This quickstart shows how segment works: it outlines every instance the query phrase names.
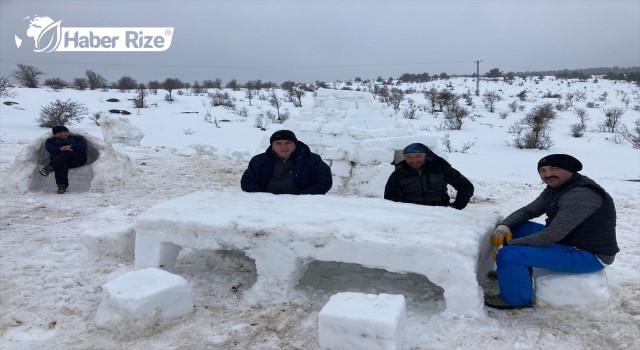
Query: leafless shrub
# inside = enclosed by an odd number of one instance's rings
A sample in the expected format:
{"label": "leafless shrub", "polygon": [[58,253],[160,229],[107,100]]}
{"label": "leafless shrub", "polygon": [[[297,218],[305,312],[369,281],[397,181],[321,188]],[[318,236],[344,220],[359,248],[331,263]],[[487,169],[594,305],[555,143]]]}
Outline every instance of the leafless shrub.
{"label": "leafless shrub", "polygon": [[248,109],[245,107],[243,107],[239,109],[235,109],[235,112],[239,115],[246,118],[248,117]]}
{"label": "leafless shrub", "polygon": [[621,117],[625,112],[624,108],[616,107],[611,107],[609,108],[603,108],[604,118],[604,122],[600,125],[600,129],[606,132],[610,132],[612,133],[616,131],[619,125]]}
{"label": "leafless shrub", "polygon": [[0,97],[5,98],[10,98],[15,96],[15,94],[11,92],[11,85],[9,82],[8,78],[4,77],[0,77]]}
{"label": "leafless shrub", "polygon": [[262,112],[256,117],[255,121],[254,126],[264,131],[270,123],[270,119],[267,115],[266,117],[264,112]]}
{"label": "leafless shrub", "polygon": [[418,119],[417,112],[418,108],[413,99],[408,99],[408,108],[403,110],[403,117],[406,119]]}
{"label": "leafless shrub", "polygon": [[510,129],[516,134],[513,144],[516,148],[525,149],[532,149],[536,148],[542,150],[550,148],[553,144],[550,138],[549,130],[551,121],[556,117],[556,113],[550,103],[546,103],[535,107],[522,119]]}
{"label": "leafless shrub", "polygon": [[501,100],[501,97],[499,93],[495,91],[486,91],[483,95],[482,100],[486,108],[492,113],[495,111],[495,104],[496,102]]}
{"label": "leafless shrub", "polygon": [[95,112],[89,117],[97,126],[101,125],[99,123],[99,118],[101,117],[101,113],[103,112]]}
{"label": "leafless shrub", "polygon": [[213,123],[211,111],[207,110],[204,115],[203,117],[205,122],[208,123]]}
{"label": "leafless shrub", "polygon": [[207,93],[210,100],[211,107],[222,106],[229,109],[235,109],[235,99],[230,96],[228,92],[224,92],[217,90],[213,93]]}
{"label": "leafless shrub", "polygon": [[457,152],[462,153],[466,153],[471,147],[475,145],[476,141],[464,143],[461,149],[456,149],[453,147],[451,142],[449,133],[447,133],[440,138],[440,141],[448,153]]}
{"label": "leafless shrub", "polygon": [[84,115],[88,113],[88,111],[85,105],[69,99],[65,101],[57,100],[41,108],[40,114],[38,119],[36,119],[40,127],[51,127],[59,125],[69,125],[82,120]]}
{"label": "leafless shrub", "polygon": [[465,118],[469,117],[469,111],[465,108],[460,106],[456,103],[448,108],[445,114],[445,123],[446,127],[450,130],[461,130]]}
{"label": "leafless shrub", "polygon": [[620,128],[620,133],[623,138],[630,142],[634,149],[640,149],[640,119],[637,119],[634,123],[635,127],[630,130],[623,124]]}

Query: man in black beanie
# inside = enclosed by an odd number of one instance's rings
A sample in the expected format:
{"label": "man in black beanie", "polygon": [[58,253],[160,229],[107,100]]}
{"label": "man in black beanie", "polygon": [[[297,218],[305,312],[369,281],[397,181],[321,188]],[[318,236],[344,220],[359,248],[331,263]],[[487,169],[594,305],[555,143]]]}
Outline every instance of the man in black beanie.
{"label": "man in black beanie", "polygon": [[[587,177],[578,173],[582,168],[581,162],[572,156],[564,154],[552,154],[541,159],[537,165],[539,176],[547,186],[537,199],[505,218],[495,230],[490,240],[497,250],[496,259],[498,280],[500,288],[500,294],[485,297],[485,305],[499,309],[513,309],[533,306],[533,291],[532,268],[538,268],[578,273],[596,272],[611,264],[619,250],[616,237],[616,213],[613,199],[602,187]],[[545,225],[528,221],[544,214],[547,216]]]}
{"label": "man in black beanie", "polygon": [[[437,155],[422,143],[412,143],[403,150],[403,160],[396,165],[396,169],[389,177],[385,186],[384,198],[392,201],[419,204],[423,205],[452,207],[456,209],[461,210],[466,207],[474,193],[474,186],[467,178],[454,168],[444,159]],[[456,190],[456,197],[452,204],[448,192],[448,184]]]}
{"label": "man in black beanie", "polygon": [[69,169],[79,167],[87,163],[86,141],[82,136],[76,135],[71,135],[68,129],[64,126],[56,126],[52,128],[53,137],[47,139],[45,143],[45,148],[51,157],[49,163],[38,172],[43,176],[48,176],[51,172],[55,172],[56,183],[58,188],[56,193],[61,194],[66,193],[69,185],[68,178],[68,173]]}
{"label": "man in black beanie", "polygon": [[275,194],[293,194],[297,195],[310,194],[324,194],[330,190],[332,185],[331,170],[318,154],[312,153],[307,145],[297,139],[295,134],[289,130],[278,130],[270,138],[270,145],[265,152],[254,156],[251,160],[241,179],[241,189],[246,192],[267,192]]}

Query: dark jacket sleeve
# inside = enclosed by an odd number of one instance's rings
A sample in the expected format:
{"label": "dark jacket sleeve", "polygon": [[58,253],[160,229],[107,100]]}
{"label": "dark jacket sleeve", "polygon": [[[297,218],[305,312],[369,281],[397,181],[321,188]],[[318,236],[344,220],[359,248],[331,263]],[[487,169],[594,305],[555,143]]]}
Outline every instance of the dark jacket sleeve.
{"label": "dark jacket sleeve", "polygon": [[243,174],[241,178],[241,189],[246,192],[265,192],[265,190],[262,186],[263,179],[261,177],[261,169],[264,162],[264,157],[260,155],[253,157],[249,163],[248,167]]}
{"label": "dark jacket sleeve", "polygon": [[449,167],[449,171],[447,173],[447,183],[454,187],[456,191],[456,198],[452,206],[455,208],[460,210],[466,207],[474,193],[474,186],[469,180],[453,167]]}
{"label": "dark jacket sleeve", "polygon": [[53,138],[48,138],[45,142],[45,148],[48,153],[53,157],[61,153],[61,152],[58,146],[56,145],[55,138],[51,137]]}
{"label": "dark jacket sleeve", "polygon": [[311,172],[309,185],[300,189],[299,194],[304,195],[324,195],[332,188],[332,179],[330,167],[322,160],[320,156],[316,154],[312,154],[310,157],[311,163]]}
{"label": "dark jacket sleeve", "polygon": [[384,199],[385,199],[397,202],[404,202],[401,191],[401,188],[397,178],[397,173],[395,170],[389,177],[385,186]]}
{"label": "dark jacket sleeve", "polygon": [[86,140],[81,136],[72,136],[73,138],[73,143],[71,144],[71,148],[75,151],[86,152],[87,147]]}

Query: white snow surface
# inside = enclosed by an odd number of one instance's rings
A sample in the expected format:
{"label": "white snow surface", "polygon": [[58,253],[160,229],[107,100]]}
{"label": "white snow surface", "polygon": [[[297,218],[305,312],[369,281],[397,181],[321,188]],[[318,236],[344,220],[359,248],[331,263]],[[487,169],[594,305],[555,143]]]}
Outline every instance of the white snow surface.
{"label": "white snow surface", "polygon": [[[2,210],[0,229],[0,349],[318,349],[318,313],[334,294],[345,292],[403,295],[406,299],[405,349],[528,349],[551,348],[576,349],[640,349],[640,280],[636,269],[640,264],[640,239],[637,234],[640,223],[640,152],[616,134],[600,132],[605,106],[626,108],[621,122],[631,128],[639,117],[640,93],[636,85],[604,80],[579,82],[546,77],[541,80],[517,79],[511,84],[500,81],[481,81],[481,91],[499,91],[503,98],[491,114],[484,106],[480,97],[472,96],[471,116],[459,131],[443,130],[444,116],[419,110],[417,120],[403,120],[401,111],[389,117],[388,112],[363,114],[373,118],[394,120],[383,127],[360,128],[361,133],[338,133],[339,138],[359,147],[380,145],[380,152],[371,151],[368,156],[347,156],[350,149],[312,139],[313,129],[297,131],[294,126],[312,125],[322,114],[364,117],[359,105],[340,109],[337,102],[310,112],[315,100],[310,92],[302,98],[303,109],[284,102],[292,117],[285,125],[270,124],[265,132],[253,126],[255,118],[266,109],[274,110],[266,101],[254,99],[250,105],[243,91],[227,91],[235,98],[236,108],[247,107],[248,117],[243,117],[229,109],[209,106],[207,97],[186,92],[171,104],[158,95],[147,96],[150,107],[137,111],[129,104],[134,92],[31,89],[15,88],[2,101],[18,101],[18,105],[0,105],[0,206]],[[183,249],[178,256],[174,272],[187,280],[193,295],[194,313],[163,325],[150,334],[132,334],[126,339],[115,337],[111,331],[96,328],[95,318],[107,283],[136,269],[131,248],[125,246],[137,217],[155,205],[199,191],[238,191],[240,177],[251,156],[264,149],[263,140],[279,128],[290,128],[331,162],[337,162],[332,171],[346,183],[337,183],[327,197],[379,197],[386,175],[372,181],[369,165],[377,175],[392,170],[384,165],[398,145],[389,145],[394,135],[380,133],[382,128],[405,125],[410,142],[438,143],[437,151],[474,183],[476,192],[466,211],[504,216],[535,198],[544,188],[534,168],[538,160],[549,153],[569,153],[584,162],[583,173],[603,185],[616,202],[618,240],[621,251],[606,272],[610,302],[607,312],[562,307],[562,301],[573,297],[570,290],[558,298],[558,306],[512,311],[485,310],[485,318],[445,314],[444,289],[420,274],[387,271],[351,263],[312,261],[295,287],[296,293],[288,302],[261,303],[249,297],[257,278],[255,261],[239,250]],[[38,127],[35,120],[42,106],[53,100],[71,98],[86,104],[91,114],[115,108],[134,111],[127,119],[144,134],[139,145],[114,144],[109,147],[131,159],[130,175],[107,192],[72,189],[67,195],[56,195],[54,186],[19,192],[27,174],[15,170],[22,151],[33,155],[32,143],[50,133],[50,129]],[[510,146],[514,136],[508,129],[535,105],[559,100],[543,98],[548,92],[563,94],[584,91],[587,97],[562,110],[552,122],[551,138],[554,142],[549,150],[523,150]],[[406,95],[422,106],[430,105],[419,91],[452,87],[457,94],[475,90],[475,80],[458,78],[419,84],[400,84],[400,88],[414,87],[417,92]],[[575,108],[585,108],[589,115],[584,137],[572,138],[569,126],[577,122]],[[87,117],[69,128],[101,140],[103,130]],[[498,285],[478,276],[485,293],[495,293]],[[326,129],[317,132],[323,136],[341,129],[337,116]],[[319,97],[340,99],[342,92],[320,92]],[[219,122],[217,127],[202,117],[209,110]],[[226,203],[211,203],[213,210],[224,212]],[[376,104],[359,93],[353,93],[372,108]],[[526,89],[529,97],[520,102],[515,95]],[[264,207],[264,223],[270,223],[270,207]],[[512,113],[508,104],[514,102],[524,107]],[[417,207],[430,214],[444,208]],[[387,220],[400,220],[401,216],[388,211]],[[369,89],[366,84],[352,83],[351,88]],[[310,201],[305,212],[320,210]],[[442,140],[447,134],[451,144],[447,148]],[[594,102],[598,108],[586,108],[586,102]],[[577,289],[590,288],[587,283],[575,285]],[[338,90],[345,86],[337,82],[331,86]],[[123,102],[105,102],[114,96]],[[473,145],[462,153],[465,144]],[[387,111],[385,104],[377,109]]]}

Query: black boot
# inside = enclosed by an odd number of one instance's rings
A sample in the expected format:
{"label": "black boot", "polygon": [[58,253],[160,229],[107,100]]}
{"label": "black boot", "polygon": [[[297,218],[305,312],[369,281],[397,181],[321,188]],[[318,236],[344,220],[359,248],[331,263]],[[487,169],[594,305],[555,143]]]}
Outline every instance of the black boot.
{"label": "black boot", "polygon": [[48,176],[54,169],[51,165],[47,165],[41,169],[39,169],[39,173],[43,176]]}
{"label": "black boot", "polygon": [[69,186],[65,185],[58,185],[57,195],[58,194],[63,194],[67,192],[67,187]]}

